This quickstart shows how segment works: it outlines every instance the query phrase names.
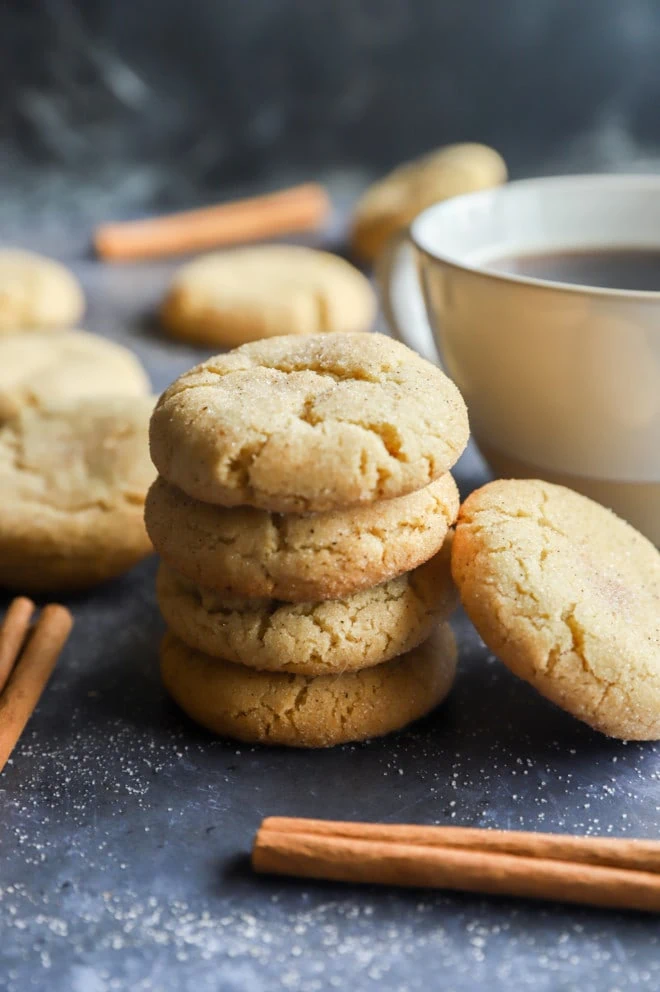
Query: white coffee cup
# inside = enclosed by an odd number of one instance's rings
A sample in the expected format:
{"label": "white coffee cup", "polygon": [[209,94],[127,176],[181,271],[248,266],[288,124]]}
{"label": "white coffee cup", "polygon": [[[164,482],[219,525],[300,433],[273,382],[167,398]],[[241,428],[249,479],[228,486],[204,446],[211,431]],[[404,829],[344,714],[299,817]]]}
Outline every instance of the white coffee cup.
{"label": "white coffee cup", "polygon": [[527,180],[446,200],[423,211],[382,257],[378,273],[386,315],[394,335],[427,357],[441,361],[467,401],[473,435],[497,475],[545,478],[576,489],[609,506],[660,545],[660,292],[618,290],[567,284],[488,270],[487,263],[499,257],[585,248],[660,248],[660,176],[611,175],[566,177]]}

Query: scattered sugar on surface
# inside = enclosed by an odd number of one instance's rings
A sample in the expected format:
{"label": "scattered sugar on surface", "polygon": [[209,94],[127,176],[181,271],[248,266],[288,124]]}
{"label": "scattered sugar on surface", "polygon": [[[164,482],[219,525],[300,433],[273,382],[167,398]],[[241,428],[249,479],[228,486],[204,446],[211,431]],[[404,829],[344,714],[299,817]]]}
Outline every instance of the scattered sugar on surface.
{"label": "scattered sugar on surface", "polygon": [[[245,854],[260,816],[273,812],[404,821],[575,831],[590,834],[652,833],[659,817],[657,748],[598,741],[595,755],[556,736],[540,741],[515,723],[493,734],[478,714],[471,725],[460,702],[443,716],[450,728],[424,724],[388,741],[311,755],[224,745],[198,733],[169,711],[160,727],[102,709],[91,723],[86,702],[67,713],[67,732],[46,738],[39,719],[23,739],[0,791],[5,811],[0,830],[0,944],[4,950],[7,992],[22,992],[26,987],[99,992],[129,987],[139,992],[263,988],[315,992],[330,988],[425,989],[441,969],[444,988],[461,992],[477,987],[548,990],[569,984],[585,992],[660,986],[660,938],[655,923],[643,918],[442,894],[319,886],[253,878],[244,862],[233,868],[236,855]],[[506,674],[488,665],[488,683],[477,705],[487,707],[493,686]],[[104,691],[92,703],[109,702]]]}
{"label": "scattered sugar on surface", "polygon": [[[267,987],[259,983],[271,976],[268,987],[308,992],[344,986],[349,975],[355,987],[424,989],[429,981],[418,969],[419,957],[428,958],[448,976],[443,988],[493,987],[478,983],[515,981],[517,988],[553,989],[577,968],[586,990],[604,987],[588,980],[594,969],[608,970],[611,990],[630,982],[653,988],[660,979],[660,937],[651,935],[647,962],[638,964],[619,942],[603,948],[600,928],[585,913],[566,919],[554,911],[538,908],[530,919],[527,910],[508,905],[495,923],[488,905],[454,906],[444,925],[438,919],[452,905],[447,897],[396,899],[390,896],[320,899],[308,891],[297,891],[294,910],[282,908],[286,895],[270,894],[255,909],[201,910],[183,901],[104,892],[87,902],[71,935],[65,918],[41,913],[31,914],[32,900],[23,886],[5,886],[0,897],[9,937],[14,943],[16,933],[30,935],[32,953],[38,958],[44,987],[53,981],[78,992],[99,992],[124,988],[127,978],[136,992],[166,988],[231,989]],[[20,971],[8,964],[6,992],[21,990]],[[168,980],[171,968],[176,968],[177,985]],[[623,923],[623,935],[633,927]]]}

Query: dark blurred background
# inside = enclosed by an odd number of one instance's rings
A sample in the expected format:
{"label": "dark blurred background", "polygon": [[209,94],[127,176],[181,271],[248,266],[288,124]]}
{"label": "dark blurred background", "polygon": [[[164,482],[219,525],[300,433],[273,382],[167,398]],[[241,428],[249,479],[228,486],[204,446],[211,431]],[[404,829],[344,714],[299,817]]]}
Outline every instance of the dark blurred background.
{"label": "dark blurred background", "polygon": [[191,205],[303,178],[324,178],[346,195],[397,162],[444,142],[475,139],[495,145],[507,158],[513,175],[592,169],[653,169],[660,149],[660,5],[659,0],[187,0],[5,0],[0,8],[0,222],[42,224],[55,214],[86,220]]}

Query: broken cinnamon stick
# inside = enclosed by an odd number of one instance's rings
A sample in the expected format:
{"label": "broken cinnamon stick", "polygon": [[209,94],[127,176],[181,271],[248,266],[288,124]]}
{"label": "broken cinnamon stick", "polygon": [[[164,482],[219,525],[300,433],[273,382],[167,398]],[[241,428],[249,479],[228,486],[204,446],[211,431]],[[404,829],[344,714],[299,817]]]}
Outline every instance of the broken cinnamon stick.
{"label": "broken cinnamon stick", "polygon": [[0,694],[5,687],[15,664],[28,632],[31,620],[36,608],[34,603],[26,597],[17,597],[12,602],[6,612],[0,631]]}
{"label": "broken cinnamon stick", "polygon": [[53,604],[45,607],[21,657],[14,668],[5,688],[0,697],[0,773],[4,767],[28,720],[32,713],[51,674],[72,627],[73,619],[69,610],[62,606]]}

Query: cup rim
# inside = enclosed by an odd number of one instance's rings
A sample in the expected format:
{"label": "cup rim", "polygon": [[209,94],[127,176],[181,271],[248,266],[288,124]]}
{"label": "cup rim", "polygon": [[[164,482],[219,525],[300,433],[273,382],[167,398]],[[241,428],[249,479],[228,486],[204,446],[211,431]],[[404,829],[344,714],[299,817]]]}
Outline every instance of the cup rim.
{"label": "cup rim", "polygon": [[[435,203],[421,211],[409,225],[409,236],[417,251],[434,261],[457,270],[471,273],[501,283],[527,286],[539,289],[565,293],[634,300],[656,301],[660,299],[660,290],[636,290],[594,286],[587,284],[572,283],[486,269],[481,263],[462,262],[444,252],[435,252],[421,242],[419,228],[430,214],[439,214],[460,208],[462,203],[493,199],[507,194],[512,188],[537,187],[546,188],[567,186],[592,188],[596,186],[623,189],[648,187],[649,191],[660,195],[660,174],[646,173],[587,173],[517,179],[495,187],[465,193]],[[657,245],[660,251],[660,234]]]}

